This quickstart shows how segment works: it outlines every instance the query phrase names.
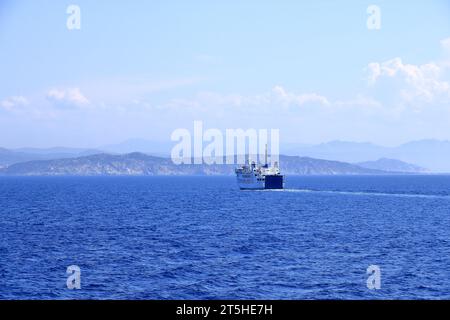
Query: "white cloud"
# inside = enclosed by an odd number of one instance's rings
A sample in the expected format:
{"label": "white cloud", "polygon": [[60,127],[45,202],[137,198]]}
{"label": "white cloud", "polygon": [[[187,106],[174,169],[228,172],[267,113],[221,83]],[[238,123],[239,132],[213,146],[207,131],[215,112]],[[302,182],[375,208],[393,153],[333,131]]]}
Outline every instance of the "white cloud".
{"label": "white cloud", "polygon": [[356,95],[356,97],[352,99],[339,101],[335,101],[334,104],[335,106],[344,107],[367,107],[373,109],[378,109],[382,108],[382,103],[374,99],[374,98],[359,94],[360,95]]}
{"label": "white cloud", "polygon": [[450,98],[450,83],[442,79],[441,75],[445,66],[432,62],[420,65],[408,64],[404,63],[399,57],[380,63],[376,62],[370,63],[367,68],[368,72],[368,79],[369,85],[373,86],[387,78],[393,79],[399,87],[399,94],[406,102],[431,102],[442,98],[446,99]]}
{"label": "white cloud", "polygon": [[54,88],[48,91],[47,95],[47,99],[52,102],[63,105],[68,106],[84,106],[90,104],[90,102],[82,93],[79,88],[57,89]]}
{"label": "white cloud", "polygon": [[368,75],[367,79],[370,87],[381,86],[385,86],[385,91],[391,99],[396,93],[402,102],[411,103],[417,106],[421,104],[440,102],[446,103],[450,101],[450,82],[446,78],[447,72],[450,67],[450,37],[440,41],[442,50],[447,54],[443,60],[430,62],[422,64],[413,64],[405,63],[402,59],[398,57],[382,62],[375,62],[369,63],[367,67]]}
{"label": "white cloud", "polygon": [[441,46],[446,53],[450,53],[450,37],[442,40],[441,41]]}
{"label": "white cloud", "polygon": [[293,110],[297,107],[312,105],[326,106],[330,104],[327,98],[317,93],[296,93],[287,91],[284,87],[277,85],[270,90],[259,94],[248,95],[238,94],[225,94],[214,92],[201,92],[191,99],[172,99],[166,106],[170,109],[201,111],[213,110],[215,113],[219,108],[226,109],[232,108],[258,112],[264,111],[268,108],[272,109],[281,108]]}
{"label": "white cloud", "polygon": [[367,74],[368,72],[367,78],[368,84],[372,86],[373,85],[375,84],[377,80],[381,75],[381,67],[380,63],[374,62],[370,63],[369,63],[367,67]]}
{"label": "white cloud", "polygon": [[10,111],[17,107],[25,106],[29,104],[29,100],[22,96],[13,96],[3,100],[0,102],[0,106],[4,109]]}
{"label": "white cloud", "polygon": [[297,94],[290,92],[286,91],[282,86],[277,85],[271,90],[274,95],[276,100],[274,101],[283,103],[285,105],[303,106],[303,105],[311,103],[322,105],[328,105],[330,104],[327,98],[323,96],[316,93],[307,93]]}

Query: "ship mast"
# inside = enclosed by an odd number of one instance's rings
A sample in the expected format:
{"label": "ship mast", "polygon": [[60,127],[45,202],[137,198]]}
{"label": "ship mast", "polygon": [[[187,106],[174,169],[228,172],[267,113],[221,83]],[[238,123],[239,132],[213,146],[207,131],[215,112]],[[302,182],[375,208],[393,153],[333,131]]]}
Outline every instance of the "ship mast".
{"label": "ship mast", "polygon": [[265,147],[265,164],[267,167],[268,163],[268,146],[266,142]]}

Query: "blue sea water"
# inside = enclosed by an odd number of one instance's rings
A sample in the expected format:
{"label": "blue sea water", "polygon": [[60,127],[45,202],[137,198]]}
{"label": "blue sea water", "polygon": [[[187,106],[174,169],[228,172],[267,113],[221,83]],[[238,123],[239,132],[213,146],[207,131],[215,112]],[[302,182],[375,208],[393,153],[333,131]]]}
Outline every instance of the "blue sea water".
{"label": "blue sea water", "polygon": [[[337,176],[333,177],[288,177],[285,191],[238,191],[233,177],[0,177],[0,299],[411,299],[450,299],[450,176]],[[77,264],[81,269],[81,290],[68,290],[66,268]],[[369,265],[378,265],[381,270],[381,289],[368,290],[366,271]]]}

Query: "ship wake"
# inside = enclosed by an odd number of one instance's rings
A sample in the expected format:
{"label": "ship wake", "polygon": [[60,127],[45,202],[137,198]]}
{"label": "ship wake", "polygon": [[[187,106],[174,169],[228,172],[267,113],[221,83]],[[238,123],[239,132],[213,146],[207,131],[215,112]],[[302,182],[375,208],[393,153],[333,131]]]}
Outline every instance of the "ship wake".
{"label": "ship wake", "polygon": [[328,190],[301,189],[285,189],[283,190],[260,190],[266,192],[278,192],[301,193],[306,193],[329,194],[343,195],[360,196],[365,196],[388,197],[415,198],[434,199],[446,199],[450,200],[450,195],[423,194],[415,193],[385,193],[381,192],[361,191],[350,191]]}

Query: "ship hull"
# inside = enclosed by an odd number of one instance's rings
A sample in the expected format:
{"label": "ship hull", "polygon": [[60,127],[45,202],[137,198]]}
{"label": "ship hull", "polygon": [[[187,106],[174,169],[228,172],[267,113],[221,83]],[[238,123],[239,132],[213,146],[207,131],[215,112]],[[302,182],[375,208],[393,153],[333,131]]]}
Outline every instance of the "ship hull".
{"label": "ship hull", "polygon": [[283,189],[284,187],[284,176],[280,175],[268,175],[266,176],[265,177],[265,189]]}
{"label": "ship hull", "polygon": [[284,176],[280,175],[267,175],[263,177],[257,175],[251,174],[237,174],[237,181],[238,185],[241,190],[256,190],[273,189],[271,190],[280,189],[284,189]]}
{"label": "ship hull", "polygon": [[246,173],[244,174],[237,174],[237,181],[238,185],[241,190],[258,190],[265,189],[264,179],[252,173]]}

